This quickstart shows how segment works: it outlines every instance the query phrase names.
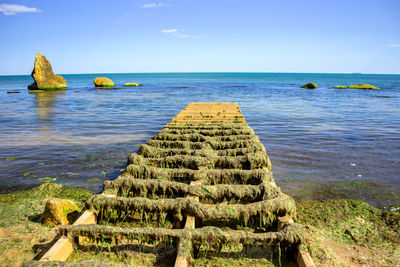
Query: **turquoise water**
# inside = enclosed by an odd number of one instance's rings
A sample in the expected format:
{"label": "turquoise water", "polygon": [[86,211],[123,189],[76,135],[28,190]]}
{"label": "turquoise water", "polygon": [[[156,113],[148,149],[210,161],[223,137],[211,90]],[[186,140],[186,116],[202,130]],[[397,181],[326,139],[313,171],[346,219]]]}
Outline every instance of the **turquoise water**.
{"label": "turquoise water", "polygon": [[[30,94],[26,88],[32,81],[31,76],[0,76],[0,185],[27,185],[38,184],[38,178],[53,177],[61,184],[87,186],[94,191],[100,191],[102,180],[117,178],[120,169],[124,168],[129,153],[138,150],[137,144],[142,144],[155,134],[174,116],[190,102],[237,102],[249,124],[256,132],[265,146],[272,161],[275,180],[284,190],[299,198],[325,199],[332,197],[351,197],[365,200],[378,207],[399,204],[400,185],[400,75],[333,74],[225,73],[159,73],[153,74],[104,74],[64,75],[68,84],[67,91]],[[116,84],[116,90],[94,89],[92,80],[98,76],[110,77]],[[333,85],[346,85],[366,83],[383,88],[377,91],[368,90],[332,89]],[[315,90],[302,89],[298,86],[308,82],[316,82],[320,87]],[[124,82],[143,82],[143,87],[122,88]],[[7,90],[21,90],[21,94],[6,94]]]}

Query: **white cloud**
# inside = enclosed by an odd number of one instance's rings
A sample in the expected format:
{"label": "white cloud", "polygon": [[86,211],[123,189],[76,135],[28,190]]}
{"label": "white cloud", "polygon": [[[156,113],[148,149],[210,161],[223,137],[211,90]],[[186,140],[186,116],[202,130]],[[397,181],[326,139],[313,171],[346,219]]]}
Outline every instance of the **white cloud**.
{"label": "white cloud", "polygon": [[160,31],[163,33],[164,33],[172,35],[179,38],[204,38],[204,36],[192,35],[188,35],[183,33],[184,29],[178,30],[180,29],[164,29]]}
{"label": "white cloud", "polygon": [[168,6],[168,4],[162,3],[147,3],[149,4],[144,4],[139,7],[142,8],[157,8],[161,7]]}
{"label": "white cloud", "polygon": [[33,13],[37,13],[42,11],[34,7],[28,7],[23,5],[11,4],[0,4],[0,12],[1,12],[5,15],[14,15],[18,13],[26,13],[28,12]]}
{"label": "white cloud", "polygon": [[176,29],[163,29],[165,30],[161,30],[161,32],[166,33],[175,33],[179,31]]}
{"label": "white cloud", "polygon": [[390,43],[392,44],[388,44],[385,46],[394,48],[397,47],[395,48],[399,47],[400,47],[400,43]]}

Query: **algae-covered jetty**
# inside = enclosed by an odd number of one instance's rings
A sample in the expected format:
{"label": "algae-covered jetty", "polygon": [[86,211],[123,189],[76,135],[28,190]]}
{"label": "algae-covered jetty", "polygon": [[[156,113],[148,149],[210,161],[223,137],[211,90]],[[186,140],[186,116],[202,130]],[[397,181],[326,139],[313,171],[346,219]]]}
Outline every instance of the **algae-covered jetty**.
{"label": "algae-covered jetty", "polygon": [[295,253],[299,266],[314,266],[310,257],[306,251],[299,249],[303,245],[306,232],[302,225],[294,223],[292,219],[296,216],[296,207],[293,199],[282,192],[275,184],[271,170],[271,163],[262,144],[254,132],[247,124],[237,104],[233,103],[190,103],[157,134],[139,148],[139,152],[130,155],[127,166],[115,181],[104,181],[104,192],[91,198],[86,202],[86,210],[73,225],[60,226],[58,240],[35,264],[48,263],[54,261],[66,261],[74,249],[79,249],[90,244],[105,244],[109,247],[124,244],[135,244],[155,248],[161,243],[168,244],[168,248],[176,253],[175,267],[192,265],[200,251],[220,251],[227,246],[241,245],[244,250],[250,246],[271,246],[278,254],[282,251]]}

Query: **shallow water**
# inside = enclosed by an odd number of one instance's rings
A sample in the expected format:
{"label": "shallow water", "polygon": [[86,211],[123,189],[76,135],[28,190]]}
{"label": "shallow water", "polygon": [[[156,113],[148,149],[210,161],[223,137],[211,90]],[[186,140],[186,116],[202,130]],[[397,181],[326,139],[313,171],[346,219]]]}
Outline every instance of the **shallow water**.
{"label": "shallow water", "polygon": [[[101,181],[105,179],[116,179],[120,169],[124,168],[129,153],[138,151],[137,144],[142,144],[155,134],[175,115],[190,102],[237,102],[250,126],[254,129],[267,149],[272,162],[275,180],[279,186],[296,197],[322,199],[332,197],[349,197],[362,199],[378,207],[400,204],[400,75],[318,74],[199,73],[172,74],[110,74],[64,75],[68,84],[67,91],[29,94],[26,86],[32,82],[31,76],[0,76],[0,185],[25,185],[38,184],[37,178],[53,177],[61,184],[87,186],[94,191],[101,191]],[[107,76],[115,82],[117,90],[94,89],[92,82],[96,76]],[[377,91],[369,90],[331,89],[335,85],[346,85],[366,83],[383,88]],[[298,86],[308,82],[316,82],[320,87],[315,90],[302,89]],[[125,82],[143,82],[143,87],[122,87]],[[6,94],[7,90],[21,90],[21,94]]]}

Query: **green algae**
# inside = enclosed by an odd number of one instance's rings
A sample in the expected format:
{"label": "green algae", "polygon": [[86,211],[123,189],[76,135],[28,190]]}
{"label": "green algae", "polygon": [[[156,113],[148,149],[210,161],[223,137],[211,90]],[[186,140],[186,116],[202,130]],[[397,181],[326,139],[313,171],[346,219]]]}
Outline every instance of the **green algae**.
{"label": "green algae", "polygon": [[201,181],[204,185],[227,184],[248,184],[257,185],[263,182],[269,182],[273,180],[272,173],[267,169],[241,170],[233,169],[215,170],[217,169],[206,170],[208,169],[201,170],[183,169],[185,168],[173,169],[167,169],[150,166],[129,164],[125,170],[121,171],[121,176],[130,176],[139,179],[149,179],[172,180],[180,182],[190,183],[192,181]]}
{"label": "green algae", "polygon": [[[1,231],[0,254],[0,266],[20,266],[23,261],[31,260],[35,254],[44,250],[49,242],[54,238],[53,228],[39,224],[40,216],[44,209],[44,201],[49,198],[59,198],[75,200],[79,207],[83,207],[86,199],[93,194],[83,188],[66,186],[50,183],[46,183],[37,187],[15,192],[0,194],[0,227]],[[32,247],[36,248],[33,251]]]}
{"label": "green algae", "polygon": [[302,237],[306,235],[306,230],[299,224],[293,223],[286,226],[279,232],[256,233],[240,230],[222,230],[221,228],[208,226],[201,228],[193,229],[189,228],[179,229],[174,229],[140,228],[126,228],[98,225],[66,225],[59,228],[60,235],[67,236],[72,240],[77,236],[85,236],[93,240],[100,239],[113,239],[117,238],[121,239],[141,241],[146,243],[154,240],[158,241],[172,239],[172,240],[181,239],[193,240],[197,243],[208,245],[211,243],[218,245],[222,243],[227,244],[248,244],[252,245],[257,244],[261,245],[284,244],[289,245],[300,244],[307,241]]}
{"label": "green algae", "polygon": [[104,194],[115,195],[125,197],[146,197],[152,199],[165,198],[172,198],[188,196],[199,197],[201,202],[218,203],[225,201],[237,203],[248,203],[276,197],[281,192],[278,187],[265,183],[256,186],[254,185],[216,185],[212,186],[204,185],[190,185],[178,182],[164,181],[153,179],[145,179],[143,180],[133,179],[129,177],[121,177],[114,181],[104,181]]}
{"label": "green algae", "polygon": [[11,161],[19,159],[19,157],[17,156],[12,157],[6,158],[7,161]]}
{"label": "green algae", "polygon": [[[337,200],[315,201],[305,200],[297,201],[296,205],[298,212],[298,222],[305,224],[317,230],[321,238],[331,240],[330,243],[335,242],[335,247],[341,246],[347,248],[354,248],[361,247],[363,251],[368,250],[369,257],[359,255],[357,260],[362,260],[366,264],[373,266],[391,266],[400,261],[400,249],[398,245],[400,242],[400,214],[395,212],[391,212],[374,208],[366,203],[361,201],[348,199],[339,199]],[[314,259],[318,265],[324,265],[328,266],[343,260],[344,255],[340,258],[335,257],[327,258],[326,245],[316,243],[312,246],[320,252],[315,255]]]}
{"label": "green algae", "polygon": [[351,85],[346,88],[353,89],[361,89],[374,90],[378,90],[381,88],[377,87],[367,84],[360,84],[356,85]]}
{"label": "green algae", "polygon": [[92,179],[88,179],[87,182],[90,183],[94,184],[95,183],[99,183],[101,180],[98,178],[90,178]]}
{"label": "green algae", "polygon": [[232,204],[228,206],[223,204],[218,204],[213,207],[206,206],[195,200],[189,198],[161,199],[153,200],[141,197],[128,198],[124,197],[108,197],[101,195],[94,196],[86,202],[86,208],[91,210],[103,217],[108,217],[111,213],[116,212],[121,213],[121,211],[135,213],[144,211],[149,212],[165,212],[175,214],[181,214],[198,218],[202,220],[235,222],[239,224],[247,225],[251,218],[253,222],[259,223],[261,219],[264,227],[271,224],[279,217],[288,215],[295,216],[296,212],[295,204],[293,199],[286,195],[281,194],[272,199],[264,200],[247,204]]}
{"label": "green algae", "polygon": [[223,156],[216,156],[212,157],[210,153],[209,157],[181,155],[169,156],[162,158],[146,158],[140,155],[134,153],[129,156],[128,165],[132,164],[139,165],[147,165],[162,168],[183,168],[197,170],[201,168],[230,169],[241,169],[248,170],[257,168],[270,167],[270,162],[265,152],[256,152],[254,153],[249,153],[244,156],[231,157]]}
{"label": "green algae", "polygon": [[331,88],[338,89],[347,89],[347,86],[339,85],[338,86],[334,86]]}
{"label": "green algae", "polygon": [[301,88],[311,89],[315,89],[318,88],[317,84],[313,83],[309,83],[302,85]]}
{"label": "green algae", "polygon": [[130,87],[143,86],[143,84],[137,83],[126,83],[122,85],[125,86]]}
{"label": "green algae", "polygon": [[38,177],[37,182],[41,183],[45,183],[52,182],[58,179],[56,178],[58,177],[41,177],[43,178],[39,178]]}

